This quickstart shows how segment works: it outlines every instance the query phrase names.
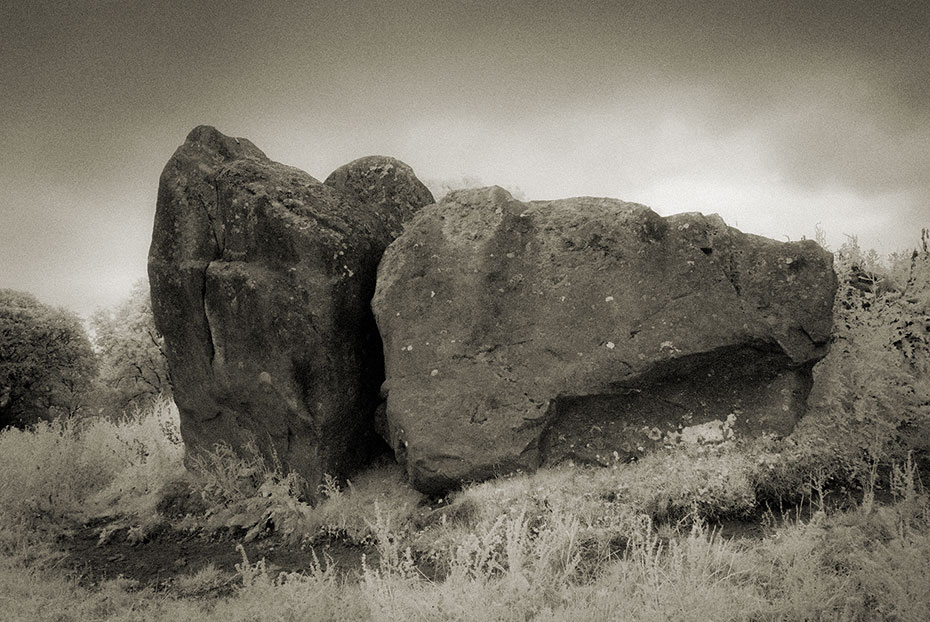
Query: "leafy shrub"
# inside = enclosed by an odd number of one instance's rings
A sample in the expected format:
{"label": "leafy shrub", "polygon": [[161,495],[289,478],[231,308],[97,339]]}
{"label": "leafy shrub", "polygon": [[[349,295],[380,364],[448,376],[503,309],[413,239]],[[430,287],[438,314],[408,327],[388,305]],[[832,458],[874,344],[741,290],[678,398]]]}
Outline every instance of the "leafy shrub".
{"label": "leafy shrub", "polygon": [[250,443],[237,452],[226,442],[215,443],[212,450],[201,449],[189,455],[189,461],[198,480],[198,487],[210,506],[223,507],[254,497],[263,483],[268,479],[280,476],[280,469],[268,465],[265,458],[254,443]]}
{"label": "leafy shrub", "polygon": [[113,451],[121,453],[121,459],[110,482],[87,500],[87,506],[99,514],[117,513],[138,516],[154,521],[159,520],[157,508],[164,496],[166,487],[184,478],[186,473],[183,463],[184,449],[179,430],[179,416],[176,406],[167,398],[162,396],[154,399],[147,410],[139,410],[117,422],[99,418],[89,429],[82,430],[82,436],[85,442],[92,442],[87,435],[111,433]]}
{"label": "leafy shrub", "polygon": [[403,534],[412,529],[416,514],[425,497],[410,486],[405,479],[403,468],[395,463],[384,461],[375,464],[349,481],[344,488],[340,488],[333,479],[325,480],[322,489],[324,499],[315,507],[308,535],[312,538],[337,538],[356,543],[379,542],[379,525],[390,525],[392,530]]}
{"label": "leafy shrub", "polygon": [[72,416],[83,410],[96,370],[96,364],[89,340],[77,316],[63,309],[56,309],[43,304],[30,294],[0,288],[0,429],[10,425],[24,426],[59,416]]}
{"label": "leafy shrub", "polygon": [[304,480],[295,472],[284,474],[279,462],[274,459],[270,465],[254,443],[246,445],[241,451],[235,451],[226,442],[214,444],[214,450],[200,450],[190,458],[196,477],[196,486],[206,502],[206,527],[211,530],[225,528],[245,530],[245,540],[249,541],[271,531],[292,539],[301,540],[311,507],[298,498],[305,485]]}
{"label": "leafy shrub", "polygon": [[837,252],[835,266],[842,285],[836,300],[834,336],[829,354],[815,369],[815,386],[810,399],[812,410],[799,425],[786,448],[786,455],[799,473],[819,469],[828,474],[861,479],[875,461],[902,462],[911,450],[925,457],[930,449],[930,253],[926,247],[907,256],[897,256],[891,269],[878,262],[874,253],[863,253],[853,237]]}
{"label": "leafy shrub", "polygon": [[273,533],[294,542],[313,541],[319,538],[337,538],[356,543],[378,543],[376,524],[385,519],[398,528],[409,523],[415,507],[424,497],[405,482],[402,469],[396,464],[376,465],[360,475],[356,483],[349,482],[345,490],[331,477],[325,477],[321,488],[322,498],[314,508],[302,498],[301,494],[306,488],[306,482],[295,472],[284,473],[278,461],[265,459],[254,445],[249,445],[237,452],[220,442],[210,451],[202,451],[191,457],[196,478],[195,486],[199,489],[208,507],[205,524],[208,529],[230,528],[244,530],[246,541]]}
{"label": "leafy shrub", "polygon": [[145,497],[150,504],[155,504],[159,487],[182,471],[182,446],[177,432],[178,414],[172,403],[162,400],[152,409],[133,420],[113,421],[101,418],[78,420],[57,419],[50,422],[41,422],[26,430],[9,428],[0,432],[0,469],[5,474],[0,480],[0,514],[6,523],[29,523],[54,521],[71,516],[85,516],[115,511],[130,512],[137,501]]}

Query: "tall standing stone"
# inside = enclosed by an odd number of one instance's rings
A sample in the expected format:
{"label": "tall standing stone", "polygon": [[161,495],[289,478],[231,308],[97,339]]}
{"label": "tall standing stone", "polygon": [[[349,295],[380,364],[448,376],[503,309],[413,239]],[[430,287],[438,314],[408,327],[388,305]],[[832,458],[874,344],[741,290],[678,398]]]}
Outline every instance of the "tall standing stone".
{"label": "tall standing stone", "polygon": [[368,304],[374,291],[376,268],[385,248],[399,232],[399,224],[433,198],[406,165],[390,158],[370,157],[339,169],[336,181],[328,185],[295,168],[274,162],[247,139],[227,137],[210,126],[196,127],[166,165],[161,177],[148,267],[156,325],[164,336],[184,441],[194,452],[224,441],[239,449],[252,441],[263,454],[304,475],[313,491],[324,473],[341,475],[367,458],[373,447],[372,419],[383,374],[382,345]]}

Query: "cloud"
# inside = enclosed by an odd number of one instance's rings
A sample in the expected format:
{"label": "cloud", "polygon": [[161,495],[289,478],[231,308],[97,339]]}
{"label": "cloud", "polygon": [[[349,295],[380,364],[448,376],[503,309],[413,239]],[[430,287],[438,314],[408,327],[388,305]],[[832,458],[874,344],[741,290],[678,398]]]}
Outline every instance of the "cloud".
{"label": "cloud", "polygon": [[143,275],[159,171],[193,126],[209,122],[225,133],[249,137],[272,158],[300,167],[321,179],[338,166],[365,154],[379,153],[403,158],[424,178],[445,179],[467,176],[522,189],[530,199],[598,194],[647,203],[663,213],[685,210],[718,211],[732,224],[773,237],[810,235],[819,221],[837,245],[848,232],[887,252],[913,242],[930,218],[930,64],[926,60],[930,13],[924,3],[816,2],[563,2],[417,1],[329,3],[251,2],[37,2],[11,4],[0,25],[0,106],[5,116],[0,128],[0,286],[19,286],[86,309],[92,302],[110,304],[118,289]]}

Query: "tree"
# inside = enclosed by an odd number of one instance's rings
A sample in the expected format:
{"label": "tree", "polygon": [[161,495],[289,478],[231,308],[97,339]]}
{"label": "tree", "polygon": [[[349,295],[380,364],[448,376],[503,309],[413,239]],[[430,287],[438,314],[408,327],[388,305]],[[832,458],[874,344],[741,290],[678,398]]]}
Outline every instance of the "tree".
{"label": "tree", "polygon": [[920,463],[930,464],[930,248],[930,232],[924,230],[921,249],[893,255],[886,264],[875,251],[863,251],[853,236],[835,253],[835,267],[840,283],[834,314],[835,326],[830,352],[815,370],[814,405],[831,415],[824,437],[837,441],[845,438],[850,446],[872,459],[880,456],[890,461],[903,461],[911,451]]}
{"label": "tree", "polygon": [[[432,194],[436,202],[440,201],[449,193],[456,190],[478,188],[486,186],[479,176],[464,175],[456,178],[430,179],[423,181]],[[517,186],[503,185],[502,187],[509,192],[517,200],[522,201],[526,200],[525,192]]]}
{"label": "tree", "polygon": [[120,413],[137,408],[144,409],[159,395],[171,396],[167,364],[163,351],[164,343],[154,324],[148,283],[143,279],[135,284],[127,299],[112,310],[98,310],[91,317],[90,322],[100,366],[100,390],[103,406],[112,412]]}
{"label": "tree", "polygon": [[7,289],[0,289],[0,428],[11,425],[22,426],[58,416],[73,416],[86,407],[87,400],[96,368],[95,357],[89,340],[79,318],[71,312],[43,304],[30,294]]}

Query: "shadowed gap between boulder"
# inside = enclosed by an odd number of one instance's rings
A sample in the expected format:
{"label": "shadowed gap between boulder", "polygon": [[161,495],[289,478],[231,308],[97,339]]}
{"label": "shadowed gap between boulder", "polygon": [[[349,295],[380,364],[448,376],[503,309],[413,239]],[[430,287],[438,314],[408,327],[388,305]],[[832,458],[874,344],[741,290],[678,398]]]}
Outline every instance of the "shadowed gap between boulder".
{"label": "shadowed gap between boulder", "polygon": [[605,465],[632,460],[655,448],[683,443],[712,443],[767,433],[787,436],[804,413],[812,382],[812,363],[797,365],[775,344],[759,342],[668,360],[635,377],[614,383],[603,393],[584,395],[560,395],[552,401],[546,429],[539,438],[539,464],[543,466],[570,460],[578,462]]}

